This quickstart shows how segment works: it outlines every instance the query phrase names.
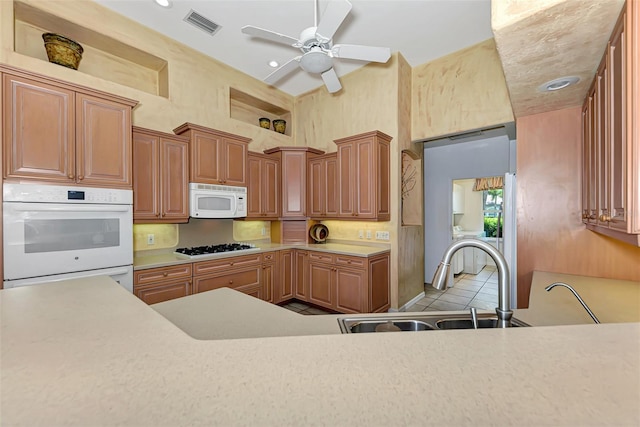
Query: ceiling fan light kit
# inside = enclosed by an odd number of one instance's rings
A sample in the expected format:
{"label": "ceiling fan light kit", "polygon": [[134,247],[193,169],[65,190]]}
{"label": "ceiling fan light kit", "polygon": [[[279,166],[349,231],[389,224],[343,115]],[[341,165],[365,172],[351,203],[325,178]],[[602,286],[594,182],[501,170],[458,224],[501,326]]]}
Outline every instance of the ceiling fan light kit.
{"label": "ceiling fan light kit", "polygon": [[[302,31],[298,39],[272,31],[252,26],[246,26],[241,29],[244,34],[287,45],[301,50],[303,54],[293,58],[270,74],[263,81],[272,85],[287,75],[299,68],[309,73],[320,74],[329,92],[334,94],[343,88],[333,67],[333,58],[340,58],[364,61],[385,63],[389,60],[391,53],[389,48],[357,45],[333,45],[332,38],[353,7],[348,0],[334,0],[329,3],[320,21],[315,20],[315,26],[309,27]],[[318,0],[315,0],[314,5],[316,13],[318,6]]]}

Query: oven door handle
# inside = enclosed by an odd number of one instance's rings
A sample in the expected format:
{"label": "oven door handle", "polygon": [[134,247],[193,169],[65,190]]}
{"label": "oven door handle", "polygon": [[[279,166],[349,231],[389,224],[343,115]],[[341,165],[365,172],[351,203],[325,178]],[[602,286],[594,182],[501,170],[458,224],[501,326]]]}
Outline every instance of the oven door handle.
{"label": "oven door handle", "polygon": [[128,212],[130,209],[130,205],[111,205],[107,206],[101,205],[100,206],[94,205],[75,205],[53,206],[45,204],[29,204],[27,205],[18,205],[13,208],[13,210],[23,212],[98,212]]}

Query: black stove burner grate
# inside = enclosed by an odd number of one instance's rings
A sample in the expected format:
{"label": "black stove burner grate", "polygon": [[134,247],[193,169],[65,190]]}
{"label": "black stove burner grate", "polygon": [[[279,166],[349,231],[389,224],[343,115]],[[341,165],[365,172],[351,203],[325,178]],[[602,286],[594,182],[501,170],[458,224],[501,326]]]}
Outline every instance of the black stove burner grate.
{"label": "black stove burner grate", "polygon": [[188,248],[179,248],[175,250],[175,252],[181,254],[190,256],[194,256],[227,252],[236,251],[246,250],[255,248],[255,246],[247,244],[241,243],[228,243],[224,244],[210,245],[204,246],[200,246]]}

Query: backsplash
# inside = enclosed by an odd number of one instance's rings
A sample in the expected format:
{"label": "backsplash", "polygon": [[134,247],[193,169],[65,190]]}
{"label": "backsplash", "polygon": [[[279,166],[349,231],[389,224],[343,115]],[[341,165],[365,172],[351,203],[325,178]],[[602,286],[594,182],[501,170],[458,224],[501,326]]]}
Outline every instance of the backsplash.
{"label": "backsplash", "polygon": [[[179,238],[178,224],[133,224],[133,246],[134,252],[142,251],[163,249],[177,247]],[[154,245],[148,245],[148,234],[153,234],[154,238]]]}

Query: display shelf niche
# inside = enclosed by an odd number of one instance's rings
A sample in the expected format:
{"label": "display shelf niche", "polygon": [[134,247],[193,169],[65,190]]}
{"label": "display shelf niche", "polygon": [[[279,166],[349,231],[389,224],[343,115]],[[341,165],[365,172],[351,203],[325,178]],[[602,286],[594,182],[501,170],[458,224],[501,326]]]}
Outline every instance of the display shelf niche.
{"label": "display shelf niche", "polygon": [[230,88],[230,118],[245,122],[259,127],[259,118],[265,117],[270,119],[272,124],[270,130],[264,129],[273,133],[273,120],[278,119],[284,119],[287,123],[285,133],[286,136],[291,136],[292,128],[291,112],[282,108],[243,92],[234,88]]}
{"label": "display shelf niche", "polygon": [[143,91],[151,94],[168,98],[168,72],[167,61],[163,59],[84,27],[21,2],[15,1],[14,6],[14,49],[16,53],[46,61],[48,60],[42,36],[46,32],[57,33],[73,39],[82,45],[84,50],[83,57],[78,68],[79,72]]}

